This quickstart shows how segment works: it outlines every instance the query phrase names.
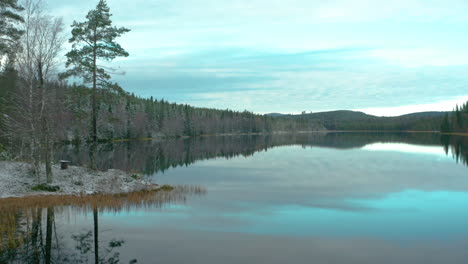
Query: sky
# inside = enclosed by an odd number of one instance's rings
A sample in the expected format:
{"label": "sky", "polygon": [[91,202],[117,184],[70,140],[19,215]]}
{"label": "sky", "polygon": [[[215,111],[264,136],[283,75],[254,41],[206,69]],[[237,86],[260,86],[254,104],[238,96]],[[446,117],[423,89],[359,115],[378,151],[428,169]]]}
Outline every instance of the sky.
{"label": "sky", "polygon": [[[117,41],[130,53],[129,57],[116,59],[112,65],[126,74],[113,77],[126,90],[141,96],[161,99],[198,106],[262,113],[278,112],[283,113],[317,112],[342,109],[355,110],[382,116],[391,116],[420,111],[447,111],[468,100],[468,18],[468,0],[395,0],[391,1],[369,0],[291,0],[287,1],[273,0],[108,0],[115,25],[128,27],[132,30]],[[88,11],[96,6],[98,0],[65,1],[61,0],[44,0],[52,14],[64,18],[68,35],[72,20],[83,21]]]}

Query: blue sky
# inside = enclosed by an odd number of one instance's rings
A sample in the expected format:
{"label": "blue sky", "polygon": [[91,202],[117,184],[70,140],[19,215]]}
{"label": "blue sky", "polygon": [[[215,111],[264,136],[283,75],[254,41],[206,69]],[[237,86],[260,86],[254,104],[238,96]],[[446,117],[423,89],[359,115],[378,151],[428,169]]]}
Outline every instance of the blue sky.
{"label": "blue sky", "polygon": [[[291,113],[345,109],[361,110],[376,115],[395,115],[418,111],[437,110],[451,110],[455,104],[468,100],[468,15],[468,0],[399,0],[389,1],[367,0],[337,0],[329,1],[307,0],[238,0],[234,1],[214,0],[135,0],[131,1],[108,0],[115,25],[129,27],[132,31],[118,41],[130,52],[130,57],[116,60],[113,64],[127,74],[114,77],[126,90],[142,96],[149,96],[191,105],[252,111],[260,113],[278,112]],[[66,1],[44,0],[54,15],[63,16],[67,26],[74,20],[83,21],[88,10],[96,6],[97,0]]]}

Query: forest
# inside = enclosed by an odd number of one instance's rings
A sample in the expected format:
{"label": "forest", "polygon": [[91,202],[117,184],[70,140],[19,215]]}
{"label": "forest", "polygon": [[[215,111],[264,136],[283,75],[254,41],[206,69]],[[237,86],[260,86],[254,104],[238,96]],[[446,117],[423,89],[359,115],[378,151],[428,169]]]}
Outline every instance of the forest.
{"label": "forest", "polygon": [[[55,18],[45,13],[39,1],[30,0],[24,7],[13,4],[2,6],[4,12],[17,15],[5,20],[15,24],[10,28],[19,29],[15,36],[11,36],[9,41],[20,45],[21,49],[5,45],[3,52],[3,62],[0,73],[0,126],[3,143],[18,140],[23,144],[34,146],[34,142],[24,142],[41,134],[47,134],[48,139],[57,142],[77,142],[106,141],[117,139],[193,136],[211,134],[252,133],[268,133],[277,131],[322,130],[322,125],[304,120],[290,120],[274,118],[246,111],[217,110],[173,103],[153,98],[142,98],[126,92],[117,84],[110,81],[112,70],[98,65],[97,60],[111,60],[116,57],[129,55],[114,39],[130,30],[123,28],[116,28],[111,25],[109,9],[105,1],[100,1],[95,10],[89,11],[101,14],[86,22],[73,24],[72,37],[68,40],[76,47],[66,54],[67,60],[67,72],[59,72],[60,51],[65,42],[64,26],[59,18]],[[97,32],[102,38],[88,48],[89,40],[81,41],[90,33],[85,31],[92,27],[93,23],[101,25]],[[83,78],[83,84],[70,84],[65,80],[72,76]],[[111,40],[106,35],[106,31],[113,31]],[[27,14],[24,18],[19,16],[20,12]],[[95,59],[91,62],[87,59],[91,56]],[[102,19],[102,14],[107,14],[106,19]],[[88,54],[89,49],[93,50]]]}
{"label": "forest", "polygon": [[[37,174],[40,162],[46,165],[47,182],[51,181],[51,166],[54,149],[57,144],[70,142],[95,144],[117,139],[160,138],[221,134],[268,133],[283,131],[314,130],[324,130],[322,125],[306,120],[297,120],[274,118],[250,112],[200,108],[168,102],[161,99],[149,98],[142,98],[127,92],[111,80],[111,76],[120,73],[113,69],[111,63],[115,58],[131,56],[116,40],[131,29],[123,27],[117,27],[112,24],[110,8],[105,0],[98,1],[95,9],[90,10],[83,22],[74,22],[71,26],[71,32],[66,32],[62,19],[50,15],[46,10],[42,1],[36,0],[24,0],[19,5],[17,0],[0,0],[0,158],[7,159],[19,149],[22,156],[33,163],[33,174]],[[64,46],[68,39],[71,49],[63,56]]]}
{"label": "forest", "polygon": [[308,120],[308,121],[322,124],[327,130],[342,131],[439,131],[443,119],[446,113],[444,112],[425,112],[409,114],[400,116],[384,117],[380,117],[354,111],[341,110],[339,111],[321,112],[308,114],[304,113],[300,115],[284,115],[280,117],[298,120]]}
{"label": "forest", "polygon": [[[466,104],[456,110],[451,114],[440,112],[418,113],[395,117],[379,117],[351,111],[339,111],[293,115],[264,115],[251,112],[204,108],[170,102],[153,97],[145,98],[126,91],[111,79],[112,75],[119,74],[111,65],[115,58],[131,56],[116,40],[131,30],[124,27],[117,27],[112,24],[110,8],[105,0],[100,0],[95,9],[91,9],[83,22],[74,22],[71,26],[71,32],[66,32],[62,19],[50,15],[39,0],[25,0],[20,7],[17,0],[0,0],[0,64],[0,159],[11,159],[16,155],[32,162],[34,175],[39,169],[39,164],[45,164],[48,183],[51,179],[51,168],[57,147],[62,143],[91,144],[90,153],[96,153],[97,143],[129,139],[190,137],[208,135],[263,134],[285,132],[340,130],[355,131],[421,131],[468,132],[468,108]],[[64,47],[67,40],[72,49],[64,54]]]}
{"label": "forest", "polygon": [[466,102],[466,103],[460,106],[457,105],[450,115],[448,114],[445,115],[441,125],[440,131],[443,133],[468,133],[468,102]]}
{"label": "forest", "polygon": [[[240,112],[236,111],[193,107],[188,105],[178,104],[152,98],[142,98],[126,92],[114,83],[112,89],[101,89],[97,91],[98,105],[97,124],[98,140],[102,142],[118,139],[161,138],[221,134],[268,133],[279,131],[325,130],[320,124],[306,120],[295,120],[271,117],[257,114],[247,111]],[[91,95],[91,89],[80,85],[71,85],[61,82],[47,83],[50,94],[48,99],[51,109],[49,117],[53,123],[53,136],[57,141],[64,142],[83,143],[91,141],[91,104],[89,99]],[[13,104],[4,104],[3,113],[7,113],[8,118],[16,120],[21,119],[22,111],[19,111],[18,106]],[[0,84],[20,82],[15,73],[11,74],[17,80],[3,75]],[[11,126],[7,126],[4,121],[3,131],[14,130]],[[8,94],[14,96],[16,91],[12,91]],[[13,103],[15,100],[6,100]]]}

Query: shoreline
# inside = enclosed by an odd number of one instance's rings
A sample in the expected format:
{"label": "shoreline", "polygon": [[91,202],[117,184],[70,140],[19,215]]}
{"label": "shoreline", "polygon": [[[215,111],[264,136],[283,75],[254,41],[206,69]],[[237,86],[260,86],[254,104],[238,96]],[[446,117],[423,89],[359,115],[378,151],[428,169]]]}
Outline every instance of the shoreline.
{"label": "shoreline", "polygon": [[[161,140],[163,141],[168,140],[193,138],[208,137],[237,136],[249,136],[272,135],[299,134],[315,133],[319,134],[336,133],[417,133],[434,134],[451,135],[464,136],[468,136],[468,133],[442,133],[439,131],[419,131],[407,130],[403,131],[395,130],[318,130],[304,131],[284,131],[268,132],[246,133],[231,133],[209,134],[204,134],[193,136],[171,136],[153,137],[139,138],[117,139],[113,139],[102,141],[111,143],[114,142],[143,141]],[[66,141],[65,144],[73,144],[72,142]],[[87,143],[86,141],[81,143]]]}
{"label": "shoreline", "polygon": [[395,130],[312,130],[310,131],[279,131],[275,132],[241,133],[233,133],[211,134],[205,134],[193,136],[172,136],[166,137],[144,138],[116,139],[110,140],[107,142],[116,142],[141,141],[161,140],[163,141],[167,140],[182,139],[192,138],[209,137],[235,136],[246,136],[275,135],[298,134],[303,134],[314,133],[318,134],[337,133],[410,133],[433,134],[447,135],[462,136],[468,136],[468,133],[442,133],[439,131],[407,130],[403,131]]}
{"label": "shoreline", "polygon": [[[0,180],[2,183],[0,186],[0,200],[6,198],[40,196],[83,196],[99,194],[118,194],[149,190],[155,190],[160,188],[158,185],[146,180],[141,176],[124,172],[116,169],[110,169],[104,172],[92,170],[84,167],[74,166],[70,166],[65,170],[61,170],[59,165],[55,164],[52,166],[53,176],[53,180],[51,184],[41,185],[58,189],[55,191],[47,191],[37,185],[37,178],[30,173],[30,164],[24,162],[8,161],[0,161]],[[40,173],[42,179],[46,178],[43,169]]]}
{"label": "shoreline", "polygon": [[442,135],[447,135],[451,136],[449,135],[460,136],[467,136],[468,138],[468,133],[459,133],[453,132],[455,133],[439,133]]}
{"label": "shoreline", "polygon": [[186,139],[190,138],[211,137],[234,136],[255,136],[266,135],[293,134],[316,133],[327,133],[331,130],[312,130],[310,131],[286,131],[266,132],[244,133],[228,133],[208,134],[204,134],[192,136],[170,136],[154,137],[136,138],[120,139],[116,139],[106,140],[106,142],[124,142],[136,140],[140,141],[163,140]]}

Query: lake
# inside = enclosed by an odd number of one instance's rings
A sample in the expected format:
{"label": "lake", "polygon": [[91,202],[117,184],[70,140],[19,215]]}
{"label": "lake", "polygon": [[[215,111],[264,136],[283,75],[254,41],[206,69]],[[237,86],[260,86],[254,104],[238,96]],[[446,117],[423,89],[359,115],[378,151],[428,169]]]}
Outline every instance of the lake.
{"label": "lake", "polygon": [[[263,136],[218,136],[160,141],[133,141],[99,145],[97,166],[101,169],[115,168],[140,173],[160,184],[179,186],[175,198],[168,194],[147,194],[131,197],[103,198],[99,200],[68,204],[61,201],[28,201],[27,205],[9,204],[1,206],[0,221],[0,262],[25,263],[65,263],[95,263],[94,234],[97,229],[99,245],[99,257],[105,263],[128,263],[133,260],[143,263],[412,263],[465,263],[468,258],[468,137],[443,136],[428,133],[311,133],[307,134]],[[57,150],[57,158],[69,159],[76,165],[86,165],[89,161],[89,147],[68,145]]]}

